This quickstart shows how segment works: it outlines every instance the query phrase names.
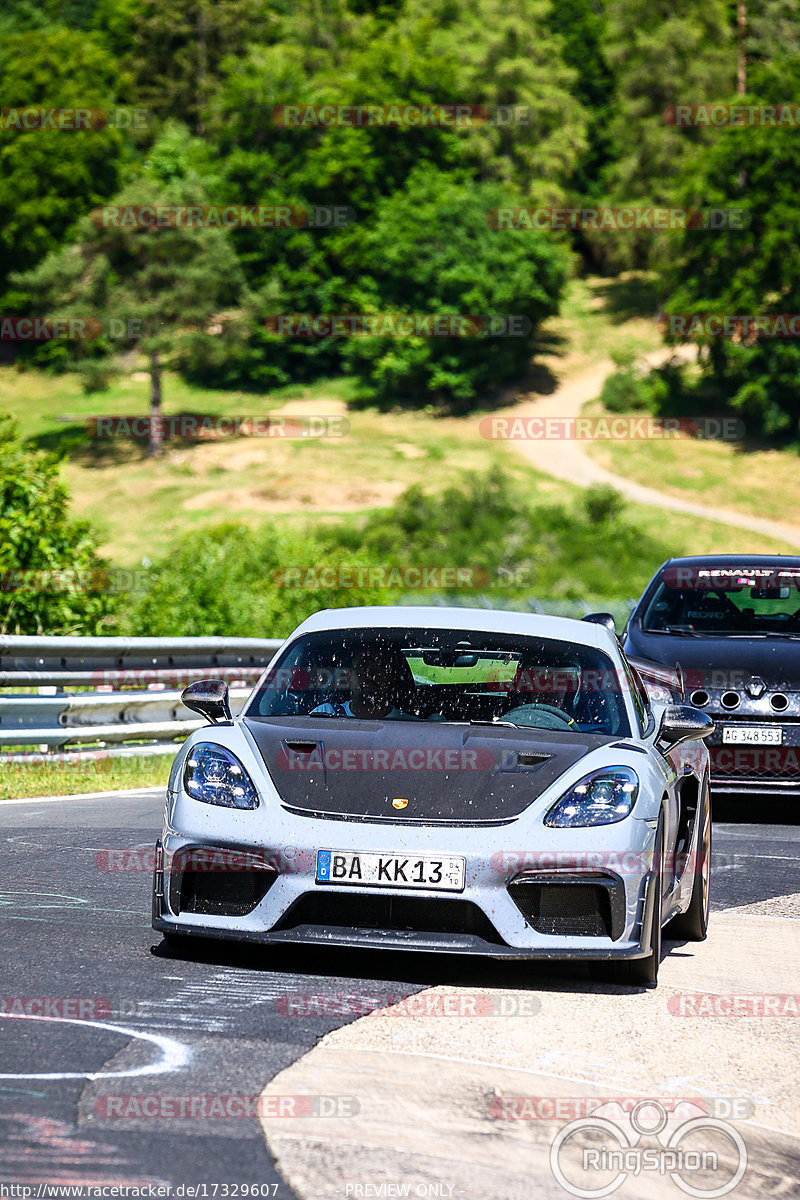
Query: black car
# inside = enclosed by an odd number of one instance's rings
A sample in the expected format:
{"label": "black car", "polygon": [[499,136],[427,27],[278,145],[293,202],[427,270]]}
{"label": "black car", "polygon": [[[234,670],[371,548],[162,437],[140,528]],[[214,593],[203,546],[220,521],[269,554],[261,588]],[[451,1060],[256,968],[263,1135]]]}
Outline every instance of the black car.
{"label": "black car", "polygon": [[630,616],[623,638],[626,654],[681,668],[687,701],[714,717],[717,730],[707,739],[711,755],[712,787],[717,794],[751,792],[793,794],[800,792],[800,556],[722,555],[674,558],[661,565]]}

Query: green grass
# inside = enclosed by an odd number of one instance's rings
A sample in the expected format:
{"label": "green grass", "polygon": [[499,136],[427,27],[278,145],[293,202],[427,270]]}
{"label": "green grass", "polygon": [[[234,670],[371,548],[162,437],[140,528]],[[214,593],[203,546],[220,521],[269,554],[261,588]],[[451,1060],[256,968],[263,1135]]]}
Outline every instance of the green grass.
{"label": "green grass", "polygon": [[[253,527],[269,517],[290,529],[331,521],[353,522],[366,512],[387,507],[412,483],[436,489],[496,465],[542,503],[569,502],[579,490],[531,471],[509,445],[480,437],[479,420],[487,408],[463,418],[438,418],[421,411],[379,413],[370,409],[349,412],[350,436],[315,440],[253,438],[201,443],[171,443],[161,460],[148,459],[144,446],[126,441],[92,442],[81,423],[90,415],[145,415],[148,410],[148,377],[141,369],[113,380],[108,391],[86,396],[77,375],[53,376],[0,367],[1,408],[15,416],[25,439],[64,454],[63,474],[73,496],[73,512],[89,519],[99,532],[102,552],[117,566],[130,567],[163,557],[174,538],[225,518]],[[619,350],[641,355],[662,345],[654,317],[655,305],[648,276],[630,274],[614,279],[576,279],[570,283],[560,316],[545,323],[529,386],[544,393]],[[738,455],[731,447],[682,441],[677,448],[658,442],[592,446],[619,472],[682,494],[699,494],[710,503],[780,517],[800,490],[794,454]],[[188,412],[216,416],[261,416],[282,409],[303,414],[344,412],[354,389],[348,378],[280,389],[268,396],[197,388],[168,373],[164,381],[164,413]],[[727,550],[786,549],[727,526],[630,505],[627,511],[670,552]],[[501,398],[505,404],[525,394],[518,389]]]}
{"label": "green grass", "polygon": [[[587,444],[591,457],[613,472],[648,486],[656,485],[660,491],[687,499],[702,498],[712,513],[715,507],[723,507],[744,513],[795,524],[800,506],[800,463],[797,452],[700,439],[682,434],[674,440],[602,441]],[[583,410],[588,414],[601,414],[600,406],[592,405]]]}
{"label": "green grass", "polygon": [[0,759],[0,799],[17,799],[50,795],[65,795],[166,785],[172,760],[171,754],[138,757],[85,759],[69,762],[39,763],[4,763]]}

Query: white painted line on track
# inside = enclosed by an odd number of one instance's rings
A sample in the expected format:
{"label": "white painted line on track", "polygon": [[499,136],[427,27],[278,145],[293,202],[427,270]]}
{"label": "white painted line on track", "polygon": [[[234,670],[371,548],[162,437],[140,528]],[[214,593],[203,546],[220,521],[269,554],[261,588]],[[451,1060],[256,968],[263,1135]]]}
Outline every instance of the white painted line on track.
{"label": "white painted line on track", "polygon": [[0,800],[0,806],[36,804],[62,802],[72,800],[86,800],[116,798],[143,793],[147,795],[166,792],[166,785],[155,785],[146,787],[121,789],[101,792],[92,792],[63,795],[17,798]]}
{"label": "white painted line on track", "polygon": [[188,1047],[174,1038],[142,1031],[111,1023],[79,1019],[0,1012],[0,1019],[11,1019],[83,1026],[109,1031],[134,1039],[147,1041],[157,1046],[161,1051],[161,1057],[157,1062],[121,1071],[30,1073],[0,1073],[0,1080],[52,1080],[85,1079],[92,1080],[154,1075],[170,1073],[187,1065],[192,1055]]}

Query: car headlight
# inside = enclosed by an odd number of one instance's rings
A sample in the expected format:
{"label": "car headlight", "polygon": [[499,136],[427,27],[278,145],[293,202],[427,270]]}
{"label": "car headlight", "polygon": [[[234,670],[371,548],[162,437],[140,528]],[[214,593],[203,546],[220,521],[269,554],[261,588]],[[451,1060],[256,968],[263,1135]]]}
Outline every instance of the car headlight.
{"label": "car headlight", "polygon": [[184,773],[184,786],[189,795],[200,802],[236,809],[255,809],[259,802],[254,785],[235,755],[220,745],[202,742],[193,746],[186,759]]}
{"label": "car headlight", "polygon": [[639,788],[639,779],[635,772],[626,765],[608,768],[602,768],[584,777],[551,807],[544,818],[544,824],[551,827],[579,827],[603,825],[620,821],[629,815],[635,803]]}

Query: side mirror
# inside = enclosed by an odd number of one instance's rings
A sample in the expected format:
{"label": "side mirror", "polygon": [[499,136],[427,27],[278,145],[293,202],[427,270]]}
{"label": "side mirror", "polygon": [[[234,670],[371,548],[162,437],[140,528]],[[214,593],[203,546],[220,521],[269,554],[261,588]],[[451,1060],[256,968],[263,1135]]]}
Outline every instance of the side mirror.
{"label": "side mirror", "polygon": [[685,741],[706,738],[715,730],[715,723],[707,714],[689,705],[669,705],[664,710],[656,740],[661,746],[670,749]]}
{"label": "side mirror", "polygon": [[181,696],[181,702],[188,708],[201,714],[213,723],[232,720],[229,698],[228,686],[223,680],[209,679],[195,682],[185,688]]}
{"label": "side mirror", "polygon": [[615,620],[612,614],[605,612],[601,612],[584,615],[581,619],[586,622],[598,624],[606,628],[616,637],[618,637]]}

